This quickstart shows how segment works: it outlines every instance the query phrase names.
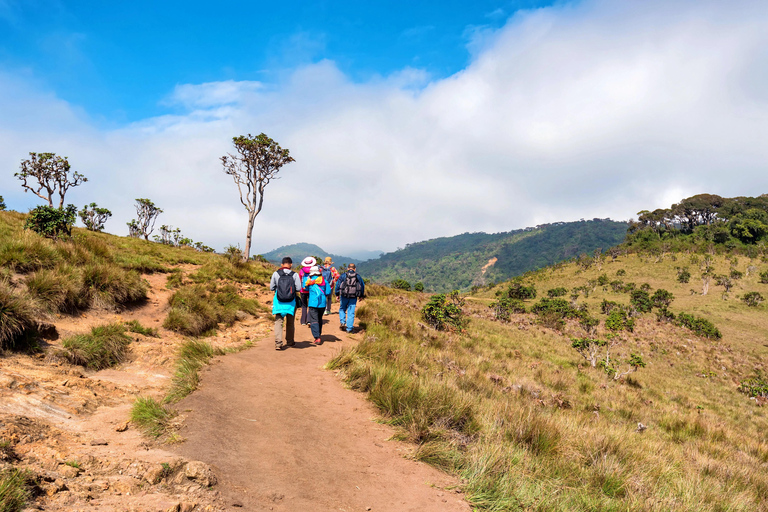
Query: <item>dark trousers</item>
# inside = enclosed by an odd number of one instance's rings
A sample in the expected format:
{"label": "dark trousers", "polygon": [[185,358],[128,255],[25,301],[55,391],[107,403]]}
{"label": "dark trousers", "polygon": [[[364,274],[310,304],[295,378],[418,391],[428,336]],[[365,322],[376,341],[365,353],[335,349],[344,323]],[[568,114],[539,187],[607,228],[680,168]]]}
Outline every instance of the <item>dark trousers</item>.
{"label": "dark trousers", "polygon": [[308,315],[311,332],[314,339],[319,339],[322,334],[322,321],[323,317],[324,309],[323,307],[309,307]]}
{"label": "dark trousers", "polygon": [[307,305],[309,296],[309,292],[301,292],[302,312],[300,320],[300,325],[306,325],[308,322],[308,307]]}

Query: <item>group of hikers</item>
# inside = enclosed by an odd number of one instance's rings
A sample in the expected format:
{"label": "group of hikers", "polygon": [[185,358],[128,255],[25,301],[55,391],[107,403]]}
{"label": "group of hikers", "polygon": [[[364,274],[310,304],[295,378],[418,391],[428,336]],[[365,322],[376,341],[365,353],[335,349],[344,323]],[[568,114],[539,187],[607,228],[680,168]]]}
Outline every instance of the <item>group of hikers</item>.
{"label": "group of hikers", "polygon": [[276,350],[283,350],[283,327],[285,323],[285,340],[288,347],[295,346],[295,317],[297,310],[301,307],[300,325],[309,324],[315,345],[321,344],[323,314],[331,314],[332,297],[335,294],[339,302],[339,326],[342,331],[352,333],[357,300],[365,297],[365,285],[363,279],[356,273],[356,264],[350,263],[344,274],[339,274],[330,256],[325,258],[323,265],[319,265],[315,257],[305,257],[298,272],[292,270],[293,262],[290,257],[284,257],[281,262],[281,268],[274,272],[270,281],[270,290],[275,292],[272,313],[275,318],[274,329]]}

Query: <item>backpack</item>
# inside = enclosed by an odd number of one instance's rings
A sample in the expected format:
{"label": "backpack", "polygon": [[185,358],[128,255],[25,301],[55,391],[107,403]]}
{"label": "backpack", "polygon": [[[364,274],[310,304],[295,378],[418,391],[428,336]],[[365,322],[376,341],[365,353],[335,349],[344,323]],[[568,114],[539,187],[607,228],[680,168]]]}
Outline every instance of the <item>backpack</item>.
{"label": "backpack", "polygon": [[333,267],[327,269],[323,266],[324,267],[321,267],[322,276],[328,287],[330,287],[333,282],[333,270],[332,272]]}
{"label": "backpack", "polygon": [[280,302],[291,302],[295,300],[296,296],[296,292],[294,278],[294,272],[290,270],[287,274],[284,272],[279,272],[279,276],[277,281],[276,292],[277,300]]}
{"label": "backpack", "polygon": [[358,297],[360,292],[360,284],[357,273],[348,271],[344,280],[341,286],[340,294],[343,297],[349,298]]}

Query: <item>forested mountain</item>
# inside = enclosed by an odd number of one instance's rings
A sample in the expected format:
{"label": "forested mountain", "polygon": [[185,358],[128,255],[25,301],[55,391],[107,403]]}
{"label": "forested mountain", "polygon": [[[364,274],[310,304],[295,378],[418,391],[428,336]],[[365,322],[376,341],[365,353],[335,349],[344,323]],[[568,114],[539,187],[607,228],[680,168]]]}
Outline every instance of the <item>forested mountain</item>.
{"label": "forested mountain", "polygon": [[358,264],[358,269],[365,278],[376,282],[387,283],[400,278],[412,283],[422,282],[427,290],[437,291],[466,290],[474,286],[502,281],[526,272],[593,251],[598,248],[607,249],[621,243],[624,239],[629,224],[608,219],[594,219],[589,221],[547,224],[535,227],[495,234],[471,233],[434,239],[407,245],[404,249],[382,255],[379,259]]}
{"label": "forested mountain", "polygon": [[305,243],[298,243],[290,245],[283,246],[267,253],[261,255],[271,262],[279,263],[283,257],[288,256],[292,258],[294,264],[300,263],[305,257],[309,256],[325,258],[331,256],[335,265],[347,264],[351,262],[358,263],[357,259],[350,257],[328,253],[318,246],[313,244]]}

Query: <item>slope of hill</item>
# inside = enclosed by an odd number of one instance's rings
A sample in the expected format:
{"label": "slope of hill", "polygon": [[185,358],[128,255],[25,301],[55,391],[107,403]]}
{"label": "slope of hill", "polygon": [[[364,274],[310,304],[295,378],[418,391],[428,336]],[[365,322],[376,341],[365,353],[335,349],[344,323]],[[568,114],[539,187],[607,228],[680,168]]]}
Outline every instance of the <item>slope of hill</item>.
{"label": "slope of hill", "polygon": [[272,262],[279,262],[283,257],[288,256],[292,258],[294,264],[297,264],[307,256],[311,256],[324,258],[328,256],[332,257],[335,265],[341,265],[351,263],[357,263],[359,260],[355,258],[328,253],[318,246],[313,244],[305,243],[290,244],[292,245],[283,246],[263,254],[263,257]]}
{"label": "slope of hill", "polygon": [[[510,282],[451,303],[463,310],[468,322],[461,327],[439,332],[421,313],[428,302],[433,313],[438,303],[425,294],[397,291],[374,285],[369,287],[369,299],[357,311],[366,328],[366,338],[356,347],[342,351],[331,364],[353,388],[366,392],[390,424],[401,426],[400,436],[417,444],[416,458],[461,476],[468,501],[478,510],[501,510],[764,511],[768,510],[768,445],[763,434],[768,428],[768,323],[765,304],[746,298],[768,293],[768,253],[764,250],[753,258],[740,254],[646,253],[584,258],[525,274],[522,285],[536,287],[537,298],[508,303],[507,315],[497,315],[499,296],[508,296]],[[723,337],[696,335],[685,314],[711,322]],[[653,297],[658,289],[670,291],[668,308],[646,307],[642,291]],[[710,276],[734,275],[729,291]],[[456,316],[456,310],[445,309],[444,321]],[[562,295],[562,299],[547,303],[547,295]],[[613,320],[624,317],[619,328]]]}
{"label": "slope of hill", "polygon": [[364,277],[375,282],[387,283],[397,279],[405,279],[411,283],[422,282],[429,291],[467,290],[473,286],[502,281],[517,275],[585,253],[590,253],[598,248],[607,249],[620,243],[624,238],[628,224],[607,219],[595,219],[590,221],[548,224],[530,228],[495,234],[477,233],[467,233],[452,237],[444,237],[411,244],[400,250],[382,255],[379,259],[361,263],[358,268]]}

